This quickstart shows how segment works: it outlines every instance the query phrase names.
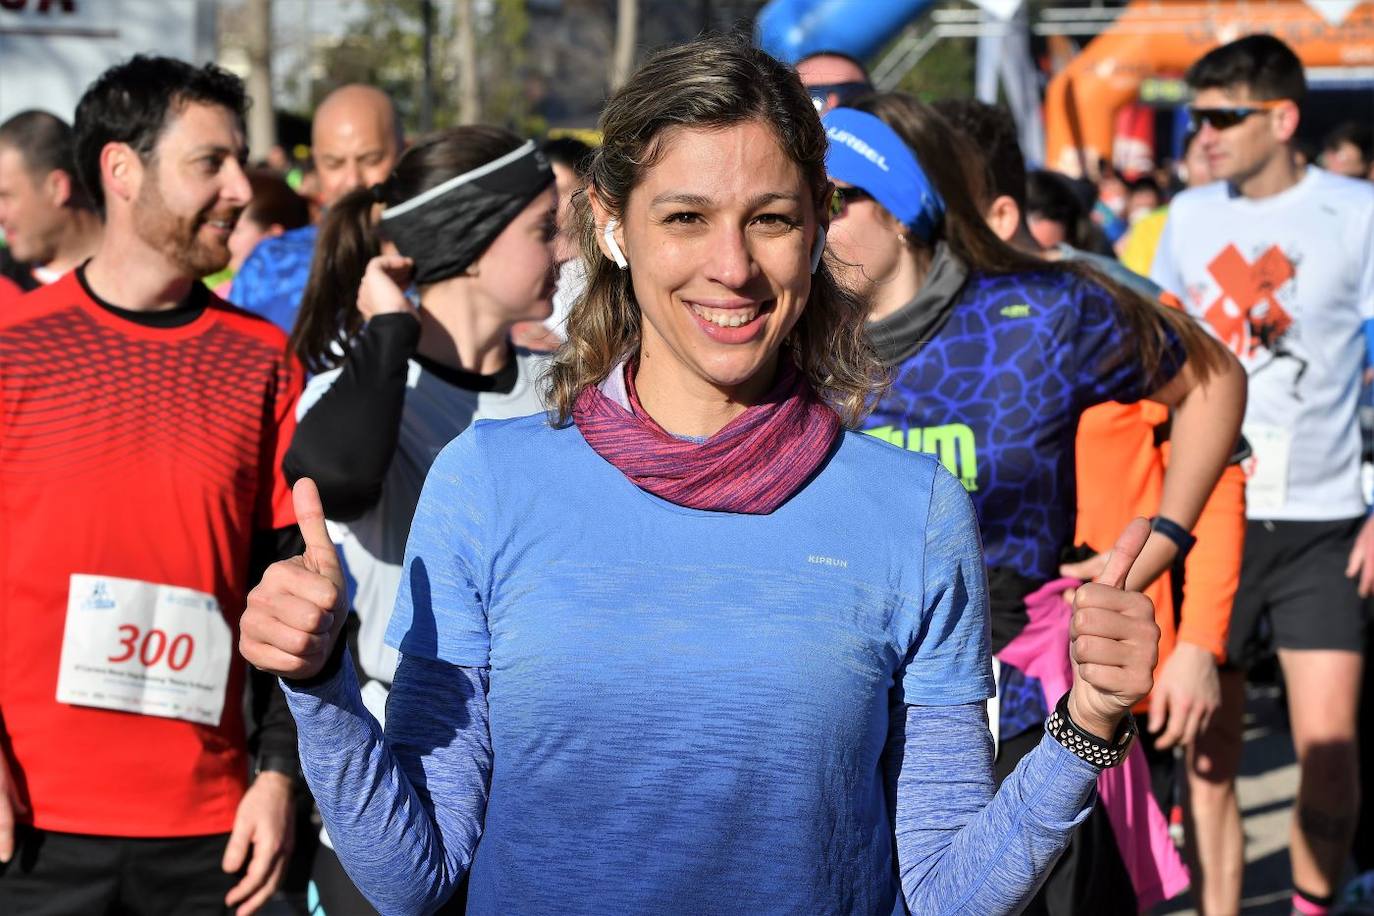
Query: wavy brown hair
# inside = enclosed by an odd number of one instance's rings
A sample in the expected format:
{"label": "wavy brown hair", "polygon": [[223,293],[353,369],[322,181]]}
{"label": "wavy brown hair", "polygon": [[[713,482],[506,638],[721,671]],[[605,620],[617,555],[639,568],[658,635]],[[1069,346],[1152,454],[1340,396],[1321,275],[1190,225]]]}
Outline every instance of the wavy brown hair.
{"label": "wavy brown hair", "polygon": [[[1001,240],[986,223],[976,200],[987,196],[982,154],[933,107],[901,92],[874,93],[852,103],[852,107],[880,118],[907,144],[945,202],[947,211],[935,240],[946,242],[952,252],[972,270],[992,274],[1042,272],[1074,274],[1106,289],[1116,303],[1131,333],[1136,357],[1147,378],[1156,378],[1159,372],[1170,334],[1182,343],[1190,366],[1204,380],[1225,365],[1225,351],[1192,319],[1182,312],[1141,296],[1088,265],[1072,261],[1048,261],[1016,249]],[[913,238],[911,244],[923,244]]]}
{"label": "wavy brown hair", "polygon": [[[825,169],[826,137],[813,104],[794,71],[763,52],[733,38],[707,38],[663,51],[650,58],[605,107],[599,124],[605,140],[591,158],[587,179],[610,212],[621,215],[632,190],[655,164],[667,132],[677,128],[714,130],[756,120],[767,126],[805,178],[816,211],[824,210],[829,184]],[[575,195],[574,210],[588,282],[584,296],[572,307],[567,324],[567,339],[555,355],[545,381],[545,394],[554,423],[566,424],[580,392],[603,381],[617,364],[637,355],[641,339],[641,316],[631,288],[630,275],[602,256],[595,237],[596,225],[585,193]],[[815,391],[836,411],[847,426],[857,427],[887,383],[886,373],[865,335],[866,306],[839,286],[824,261],[814,275],[807,303],[784,347]]]}

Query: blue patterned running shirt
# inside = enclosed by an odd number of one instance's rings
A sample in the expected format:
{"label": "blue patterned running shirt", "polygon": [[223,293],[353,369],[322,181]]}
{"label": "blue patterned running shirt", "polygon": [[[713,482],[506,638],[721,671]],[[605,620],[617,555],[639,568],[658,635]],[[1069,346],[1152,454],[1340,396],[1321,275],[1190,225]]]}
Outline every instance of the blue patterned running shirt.
{"label": "blue patterned running shirt", "polygon": [[310,225],[284,233],[280,236],[263,239],[250,254],[235,277],[230,296],[234,304],[269,319],[289,334],[292,329],[308,279],[318,232],[317,226]]}
{"label": "blue patterned running shirt", "polygon": [[[1002,567],[1039,582],[1056,577],[1062,549],[1070,544],[1075,522],[1075,436],[1079,415],[1088,407],[1106,401],[1132,402],[1152,393],[1174,376],[1185,359],[1181,341],[1171,334],[1156,378],[1145,377],[1128,321],[1107,290],[1079,276],[1055,269],[1010,275],[970,274],[957,293],[946,322],[915,353],[893,366],[894,384],[865,424],[869,434],[910,450],[934,454],[962,483],[974,502],[989,568]],[[901,312],[870,327],[901,319]]]}

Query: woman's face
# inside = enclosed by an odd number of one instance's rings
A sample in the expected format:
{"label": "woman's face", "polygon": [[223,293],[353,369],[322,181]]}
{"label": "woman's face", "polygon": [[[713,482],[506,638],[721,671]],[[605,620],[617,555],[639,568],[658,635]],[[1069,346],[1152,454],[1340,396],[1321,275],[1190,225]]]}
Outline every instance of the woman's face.
{"label": "woman's face", "polygon": [[550,314],[557,275],[556,246],[558,195],[554,186],[550,186],[528,204],[488,247],[470,269],[481,302],[488,306],[500,320],[510,322],[548,318]]}
{"label": "woman's face", "polygon": [[826,244],[837,260],[834,267],[838,280],[850,291],[865,301],[873,301],[881,287],[891,283],[901,270],[903,258],[908,256],[907,245],[901,240],[902,227],[881,204],[865,194],[845,196],[845,191],[852,186],[842,182],[836,182],[838,192],[845,201],[832,221]]}
{"label": "woman's face", "polygon": [[[686,390],[733,391],[752,382],[761,386],[771,382],[776,355],[801,314],[811,289],[810,253],[820,225],[818,209],[802,172],[781,147],[771,129],[756,120],[718,129],[676,129],[660,137],[661,155],[629,195],[616,239],[628,261],[633,291],[642,315],[641,374]],[[604,226],[608,215],[595,199],[597,226]]]}

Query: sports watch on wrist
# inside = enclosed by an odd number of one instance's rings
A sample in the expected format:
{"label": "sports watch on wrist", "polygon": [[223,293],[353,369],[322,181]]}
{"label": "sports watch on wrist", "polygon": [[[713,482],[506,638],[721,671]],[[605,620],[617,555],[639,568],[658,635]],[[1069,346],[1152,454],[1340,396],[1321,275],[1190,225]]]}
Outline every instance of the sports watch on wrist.
{"label": "sports watch on wrist", "polygon": [[1046,728],[1050,735],[1067,750],[1089,763],[1102,769],[1114,766],[1124,760],[1137,734],[1134,718],[1128,711],[1109,742],[1083,729],[1074,723],[1068,711],[1069,692],[1066,692],[1060,699],[1047,721]]}
{"label": "sports watch on wrist", "polygon": [[1178,550],[1179,559],[1186,557],[1196,543],[1196,537],[1181,525],[1164,516],[1156,516],[1150,520],[1152,531],[1159,533],[1174,543]]}

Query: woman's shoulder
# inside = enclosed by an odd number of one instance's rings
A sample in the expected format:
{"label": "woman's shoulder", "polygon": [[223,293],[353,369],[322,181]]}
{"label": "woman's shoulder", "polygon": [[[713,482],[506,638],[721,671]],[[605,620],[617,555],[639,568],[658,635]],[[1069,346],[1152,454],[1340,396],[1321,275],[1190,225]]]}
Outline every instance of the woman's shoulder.
{"label": "woman's shoulder", "polygon": [[[827,478],[834,494],[843,501],[845,513],[867,518],[876,523],[875,531],[883,531],[896,538],[946,536],[957,529],[977,535],[977,520],[972,501],[963,484],[934,454],[906,449],[865,433],[847,431],[822,479]],[[964,446],[952,438],[939,443],[947,452]],[[958,430],[951,427],[950,436],[957,436]]]}
{"label": "woman's shoulder", "polygon": [[538,412],[529,415],[503,419],[478,419],[443,448],[434,466],[454,470],[480,464],[500,469],[502,474],[520,467],[565,461],[568,448],[576,442],[575,426],[555,426],[546,412]]}
{"label": "woman's shoulder", "polygon": [[936,456],[925,452],[909,450],[868,432],[845,430],[828,469],[833,477],[846,477],[842,485],[851,487],[851,491],[871,494],[879,501],[891,505],[893,500],[909,494],[925,499],[946,478],[958,485]]}

